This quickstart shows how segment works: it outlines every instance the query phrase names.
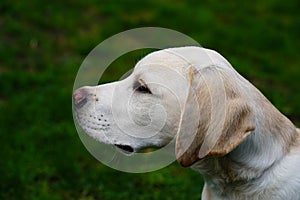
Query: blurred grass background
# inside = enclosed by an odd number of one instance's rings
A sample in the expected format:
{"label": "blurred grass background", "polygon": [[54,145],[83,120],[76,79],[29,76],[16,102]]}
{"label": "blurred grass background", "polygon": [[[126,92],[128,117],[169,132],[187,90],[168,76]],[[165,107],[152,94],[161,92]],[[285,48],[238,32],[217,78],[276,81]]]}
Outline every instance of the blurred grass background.
{"label": "blurred grass background", "polygon": [[[192,37],[205,47],[215,49],[225,56],[241,74],[252,82],[285,114],[296,124],[300,126],[300,96],[299,91],[300,59],[299,55],[300,47],[300,2],[296,0],[263,0],[244,1],[190,0],[185,1],[173,0],[132,1],[84,0],[49,1],[31,0],[24,1],[14,0],[1,0],[0,5],[0,162],[0,199],[34,200],[41,199],[45,200],[74,199],[88,200],[99,199],[151,199],[200,199],[203,182],[201,176],[189,169],[182,168],[176,163],[164,169],[155,172],[143,174],[129,174],[113,170],[101,164],[89,154],[80,141],[73,123],[71,107],[71,96],[74,79],[81,63],[90,50],[106,38],[127,29],[146,26],[156,26],[174,29]],[[104,79],[108,81],[116,79],[133,66],[137,58],[128,57],[112,67],[105,75]]]}

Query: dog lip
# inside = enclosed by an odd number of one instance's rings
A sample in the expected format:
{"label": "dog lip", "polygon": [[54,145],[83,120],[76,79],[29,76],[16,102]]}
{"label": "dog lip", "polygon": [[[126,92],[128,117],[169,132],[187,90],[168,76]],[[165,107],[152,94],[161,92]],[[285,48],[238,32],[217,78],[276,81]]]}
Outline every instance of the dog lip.
{"label": "dog lip", "polygon": [[134,150],[131,146],[127,145],[117,144],[113,144],[124,153],[127,154],[131,154],[135,151]]}

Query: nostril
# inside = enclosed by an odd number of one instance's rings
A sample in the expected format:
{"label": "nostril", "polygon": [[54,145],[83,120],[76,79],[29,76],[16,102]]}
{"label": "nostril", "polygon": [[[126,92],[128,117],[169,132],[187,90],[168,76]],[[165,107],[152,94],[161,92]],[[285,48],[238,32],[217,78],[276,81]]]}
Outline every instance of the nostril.
{"label": "nostril", "polygon": [[86,105],[87,99],[87,93],[85,89],[81,88],[76,90],[75,90],[73,94],[73,99],[74,105],[78,108],[82,107],[85,103]]}

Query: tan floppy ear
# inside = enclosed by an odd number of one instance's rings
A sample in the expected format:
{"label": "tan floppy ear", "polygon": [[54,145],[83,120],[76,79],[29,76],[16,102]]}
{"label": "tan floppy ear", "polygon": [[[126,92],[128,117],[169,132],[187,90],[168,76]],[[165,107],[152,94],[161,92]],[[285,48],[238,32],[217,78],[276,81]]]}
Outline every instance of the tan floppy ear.
{"label": "tan floppy ear", "polygon": [[223,70],[219,71],[216,67],[208,67],[195,74],[194,70],[190,72],[190,83],[189,90],[181,117],[180,124],[176,140],[176,153],[177,159],[182,166],[189,166],[202,159],[209,156],[222,156],[230,152],[234,149],[254,130],[255,124],[253,110],[250,104],[246,93],[242,91],[237,82],[235,84],[236,74],[227,74]]}

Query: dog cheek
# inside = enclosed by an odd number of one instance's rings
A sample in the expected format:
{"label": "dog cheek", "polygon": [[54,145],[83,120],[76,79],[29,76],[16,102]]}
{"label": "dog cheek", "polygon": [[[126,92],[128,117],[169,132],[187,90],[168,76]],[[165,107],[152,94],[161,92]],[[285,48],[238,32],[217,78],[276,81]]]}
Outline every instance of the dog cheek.
{"label": "dog cheek", "polygon": [[130,102],[128,109],[129,113],[129,116],[134,124],[138,126],[148,126],[151,122],[150,114],[149,114],[151,106],[151,105],[146,99],[144,100],[136,98],[133,98]]}
{"label": "dog cheek", "polygon": [[176,138],[176,137],[178,130],[178,122],[177,122],[173,120],[168,120],[165,125],[162,131],[163,135],[163,138],[164,136],[165,140],[170,141]]}
{"label": "dog cheek", "polygon": [[143,127],[144,126],[146,126],[150,124],[151,123],[151,119],[148,113],[147,114],[147,110],[143,109],[136,109],[135,112],[132,112],[133,118],[132,118],[135,125]]}

